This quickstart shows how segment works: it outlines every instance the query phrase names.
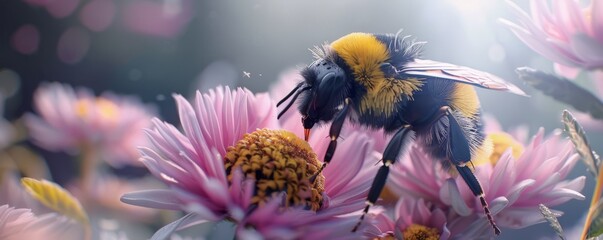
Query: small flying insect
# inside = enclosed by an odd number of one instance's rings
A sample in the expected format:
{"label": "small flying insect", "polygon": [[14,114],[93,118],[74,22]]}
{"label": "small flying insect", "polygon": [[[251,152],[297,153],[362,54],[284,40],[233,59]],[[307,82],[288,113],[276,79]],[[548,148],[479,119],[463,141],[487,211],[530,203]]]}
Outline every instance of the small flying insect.
{"label": "small flying insect", "polygon": [[383,189],[389,173],[389,167],[403,155],[412,141],[423,146],[430,155],[446,167],[454,166],[475,196],[479,198],[489,222],[492,226],[496,235],[500,234],[487,204],[481,185],[468,165],[484,145],[484,137],[479,100],[473,86],[508,92],[524,96],[527,96],[520,88],[491,74],[466,67],[419,58],[424,42],[416,42],[408,36],[401,36],[400,32],[393,34],[351,33],[321,48],[317,47],[312,51],[316,60],[301,70],[302,81],[279,102],[277,107],[292,98],[279,114],[279,118],[299,99],[298,109],[302,116],[302,121],[306,142],[314,125],[318,123],[331,123],[329,132],[330,142],[320,172],[328,165],[336,150],[338,138],[345,120],[373,129],[382,129],[388,134],[393,134],[383,153],[382,164],[367,195],[367,204],[359,221],[352,231],[356,231],[368,212],[370,206],[374,205]]}

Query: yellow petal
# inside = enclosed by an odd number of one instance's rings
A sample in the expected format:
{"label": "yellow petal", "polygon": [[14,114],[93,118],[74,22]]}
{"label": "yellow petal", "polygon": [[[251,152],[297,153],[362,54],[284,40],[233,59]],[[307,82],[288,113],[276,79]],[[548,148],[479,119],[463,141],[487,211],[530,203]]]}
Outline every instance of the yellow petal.
{"label": "yellow petal", "polygon": [[89,222],[88,218],[79,201],[63,188],[55,183],[44,180],[39,181],[31,178],[22,178],[21,183],[32,196],[46,206],[60,214],[67,216],[80,222],[86,224]]}

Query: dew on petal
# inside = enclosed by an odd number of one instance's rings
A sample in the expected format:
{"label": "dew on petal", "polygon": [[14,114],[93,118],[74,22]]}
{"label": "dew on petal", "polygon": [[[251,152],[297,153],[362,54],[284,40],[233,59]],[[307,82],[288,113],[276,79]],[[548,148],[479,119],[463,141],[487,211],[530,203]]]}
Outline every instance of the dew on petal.
{"label": "dew on petal", "polygon": [[49,0],[45,5],[45,6],[47,10],[53,17],[58,18],[64,18],[70,16],[76,9],[79,3],[79,0]]}
{"label": "dew on petal", "polygon": [[18,28],[11,38],[13,48],[19,53],[29,55],[34,53],[38,50],[40,39],[40,35],[39,31],[37,27],[31,24],[25,24]]}
{"label": "dew on petal", "polygon": [[88,50],[90,46],[90,42],[91,38],[88,32],[80,28],[75,27],[71,27],[64,32],[61,36],[58,43],[57,52],[59,59],[65,63],[72,64],[78,63],[86,55]]}
{"label": "dew on petal", "polygon": [[98,32],[106,30],[112,23],[115,15],[116,11],[115,3],[111,0],[92,0],[85,5],[82,9],[79,16],[81,23],[89,29]]}

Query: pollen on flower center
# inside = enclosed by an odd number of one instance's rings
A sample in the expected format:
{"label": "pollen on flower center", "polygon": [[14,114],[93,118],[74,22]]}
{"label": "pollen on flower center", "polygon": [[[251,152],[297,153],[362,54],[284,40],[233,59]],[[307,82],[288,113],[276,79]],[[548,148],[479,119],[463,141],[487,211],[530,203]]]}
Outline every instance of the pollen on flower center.
{"label": "pollen on flower center", "polygon": [[403,233],[403,239],[408,240],[438,240],[440,236],[438,229],[426,227],[426,226],[415,224],[411,224]]}
{"label": "pollen on flower center", "polygon": [[510,135],[506,133],[502,132],[489,133],[487,137],[492,141],[493,145],[493,151],[490,157],[490,161],[493,165],[498,161],[501,156],[507,149],[511,148],[512,156],[516,159],[520,157],[523,152],[523,148],[522,144],[517,141]]}
{"label": "pollen on flower center", "polygon": [[510,134],[503,132],[492,132],[487,135],[483,145],[487,145],[490,147],[485,147],[482,149],[487,149],[479,153],[473,162],[474,165],[488,164],[495,165],[498,161],[502,155],[507,149],[511,148],[511,153],[514,158],[517,159],[520,157],[523,152],[523,145],[512,137]]}
{"label": "pollen on flower center", "polygon": [[115,103],[105,98],[99,97],[94,100],[86,99],[82,99],[78,100],[75,104],[75,111],[77,116],[84,119],[90,117],[89,114],[93,111],[97,111],[100,116],[97,116],[103,119],[107,119],[112,120],[116,118],[118,114],[118,108]]}
{"label": "pollen on flower center", "polygon": [[280,130],[261,129],[251,133],[247,134],[233,146],[228,147],[224,160],[225,167],[229,183],[233,179],[233,169],[238,167],[242,170],[246,178],[256,179],[255,194],[252,199],[252,204],[262,205],[270,199],[282,192],[286,193],[287,200],[284,206],[299,206],[316,211],[322,206],[324,186],[324,178],[322,174],[318,175],[313,184],[309,179],[316,174],[321,165],[308,143],[299,138],[291,132]]}

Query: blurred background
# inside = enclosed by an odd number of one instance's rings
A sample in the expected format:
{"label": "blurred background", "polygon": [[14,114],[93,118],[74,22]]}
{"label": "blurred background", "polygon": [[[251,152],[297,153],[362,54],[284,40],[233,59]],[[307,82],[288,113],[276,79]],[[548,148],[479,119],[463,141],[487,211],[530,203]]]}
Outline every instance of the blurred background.
{"label": "blurred background", "polygon": [[[521,82],[514,71],[516,67],[525,66],[551,71],[554,64],[535,53],[516,38],[512,33],[497,22],[499,18],[514,19],[504,1],[458,0],[395,1],[391,0],[374,2],[355,0],[319,1],[237,0],[208,1],[172,0],[0,0],[0,85],[6,98],[4,116],[9,120],[16,120],[26,112],[32,112],[32,92],[43,82],[61,82],[93,89],[97,94],[106,91],[137,96],[144,102],[156,105],[163,120],[174,123],[178,121],[172,94],[177,93],[190,96],[197,88],[203,91],[218,85],[243,86],[255,92],[267,91],[284,71],[297,68],[313,61],[309,48],[331,41],[351,32],[394,33],[403,28],[404,34],[426,42],[423,58],[464,65],[493,73],[519,86],[532,96],[528,98],[482,89],[478,90],[484,112],[497,118],[506,129],[526,124],[533,134],[541,125],[549,132],[555,128],[561,128],[560,118],[563,105],[537,92]],[[586,211],[594,183],[593,178],[588,177],[584,193],[586,201],[571,201],[557,208],[566,213],[559,220],[568,232],[583,216]],[[500,239],[512,239],[517,236],[530,239],[553,235],[552,229],[546,223],[521,230],[506,230]],[[47,154],[56,181],[60,182],[62,174],[68,175],[69,169],[61,164],[61,154]],[[587,174],[583,163],[579,163],[569,178]],[[588,132],[593,143],[601,142],[601,133]],[[523,8],[528,10],[527,3],[516,1]],[[588,82],[578,79],[579,84],[589,87]],[[594,144],[595,149],[601,152],[603,148]]]}

